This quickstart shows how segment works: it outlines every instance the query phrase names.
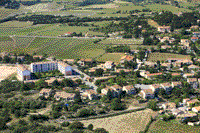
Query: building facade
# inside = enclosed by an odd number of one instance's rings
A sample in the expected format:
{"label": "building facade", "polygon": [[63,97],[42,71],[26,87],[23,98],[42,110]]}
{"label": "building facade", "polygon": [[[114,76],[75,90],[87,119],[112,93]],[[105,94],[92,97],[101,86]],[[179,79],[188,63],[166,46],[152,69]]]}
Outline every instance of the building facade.
{"label": "building facade", "polygon": [[17,65],[17,77],[20,81],[29,80],[31,79],[31,72],[28,70],[26,66],[22,65]]}

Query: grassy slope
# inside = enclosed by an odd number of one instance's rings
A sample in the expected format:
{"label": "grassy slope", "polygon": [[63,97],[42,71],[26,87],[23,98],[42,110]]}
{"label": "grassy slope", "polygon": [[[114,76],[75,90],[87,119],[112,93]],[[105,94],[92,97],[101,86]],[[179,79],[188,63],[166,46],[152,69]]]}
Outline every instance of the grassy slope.
{"label": "grassy slope", "polygon": [[18,10],[10,9],[0,9],[0,20],[6,18],[8,15],[18,12]]}
{"label": "grassy slope", "polygon": [[154,122],[153,122],[150,127],[148,131],[148,133],[162,133],[160,132],[165,133],[199,133],[200,131],[200,127],[196,126],[198,127],[194,126],[194,127],[192,126],[181,124],[174,120],[166,122],[159,120]]}
{"label": "grassy slope", "polygon": [[109,53],[105,54],[97,58],[96,60],[102,62],[108,61],[112,61],[118,63],[119,63],[119,62],[121,58],[121,57],[125,55],[124,53]]}

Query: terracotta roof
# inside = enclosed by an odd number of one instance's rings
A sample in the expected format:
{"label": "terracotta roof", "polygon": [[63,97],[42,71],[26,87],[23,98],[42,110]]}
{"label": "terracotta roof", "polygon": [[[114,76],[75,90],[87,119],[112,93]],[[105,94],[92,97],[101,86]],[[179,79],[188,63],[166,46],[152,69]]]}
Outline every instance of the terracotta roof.
{"label": "terracotta roof", "polygon": [[185,113],[187,114],[181,114],[177,116],[179,117],[193,117],[198,115],[194,113]]}
{"label": "terracotta roof", "polygon": [[134,86],[132,85],[127,85],[129,86],[125,86],[123,87],[127,90],[131,90],[134,89]]}
{"label": "terracotta roof", "polygon": [[144,89],[142,90],[144,93],[153,94],[155,93],[150,89]]}
{"label": "terracotta roof", "polygon": [[171,63],[162,63],[161,66],[167,67],[171,65]]}
{"label": "terracotta roof", "polygon": [[161,85],[159,84],[152,84],[153,85],[150,85],[156,89],[157,88],[161,88]]}
{"label": "terracotta roof", "polygon": [[157,28],[163,28],[166,29],[171,27],[169,26],[160,26]]}
{"label": "terracotta roof", "polygon": [[56,92],[54,97],[57,96],[61,97],[62,98],[71,98],[75,97],[75,94],[73,93],[67,93],[64,91],[60,91],[62,92]]}
{"label": "terracotta roof", "polygon": [[18,68],[22,71],[28,70],[26,66],[24,65],[22,65],[18,64],[17,67]]}
{"label": "terracotta roof", "polygon": [[162,73],[150,73],[152,74],[147,74],[147,76],[153,76],[162,75]]}
{"label": "terracotta roof", "polygon": [[133,70],[129,69],[116,69],[116,72],[119,73],[121,71],[127,72],[131,72]]}
{"label": "terracotta roof", "polygon": [[80,61],[87,62],[92,62],[94,60],[90,59],[80,59]]}
{"label": "terracotta roof", "polygon": [[97,94],[96,91],[92,90],[86,90],[86,93],[91,94],[95,94],[96,95]]}
{"label": "terracotta roof", "polygon": [[189,78],[188,77],[187,82],[193,82],[197,81],[197,78]]}
{"label": "terracotta roof", "polygon": [[43,56],[41,55],[34,55],[33,58],[43,58]]}
{"label": "terracotta roof", "polygon": [[196,106],[198,107],[192,107],[198,111],[200,111],[200,106]]}
{"label": "terracotta roof", "polygon": [[72,59],[65,59],[62,61],[73,62],[76,60]]}
{"label": "terracotta roof", "polygon": [[168,82],[164,83],[161,83],[162,86],[166,87],[170,87],[172,85]]}
{"label": "terracotta roof", "polygon": [[53,90],[52,89],[48,89],[44,88],[39,92],[41,93],[45,93],[43,92],[49,93]]}
{"label": "terracotta roof", "polygon": [[113,88],[115,90],[120,89],[121,91],[122,87],[118,85],[114,85],[110,87]]}
{"label": "terracotta roof", "polygon": [[195,103],[200,101],[197,99],[193,99],[186,102],[189,104]]}
{"label": "terracotta roof", "polygon": [[172,76],[179,76],[181,74],[179,73],[172,73]]}
{"label": "terracotta roof", "polygon": [[126,59],[124,60],[130,61],[134,59],[134,57],[133,56],[125,55],[127,56],[123,56],[121,59],[121,60]]}
{"label": "terracotta roof", "polygon": [[193,65],[188,66],[188,68],[200,68],[199,66],[195,65],[191,64]]}
{"label": "terracotta roof", "polygon": [[113,78],[117,76],[106,76],[104,77],[95,77],[95,80],[99,80],[104,79]]}
{"label": "terracotta roof", "polygon": [[175,86],[181,85],[183,84],[179,81],[175,82],[173,82],[171,83]]}
{"label": "terracotta roof", "polygon": [[198,37],[191,37],[191,39],[198,39]]}

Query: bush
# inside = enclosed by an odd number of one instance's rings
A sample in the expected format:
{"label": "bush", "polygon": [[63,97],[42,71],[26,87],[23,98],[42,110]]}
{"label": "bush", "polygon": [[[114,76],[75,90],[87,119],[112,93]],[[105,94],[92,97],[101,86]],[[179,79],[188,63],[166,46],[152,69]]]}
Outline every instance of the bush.
{"label": "bush", "polygon": [[103,128],[98,128],[94,130],[94,133],[108,133],[108,131],[107,131]]}
{"label": "bush", "polygon": [[91,115],[96,115],[95,111],[92,109],[83,108],[83,109],[78,110],[76,114],[76,117],[87,117]]}
{"label": "bush", "polygon": [[88,127],[89,130],[93,130],[93,125],[91,124],[89,124]]}
{"label": "bush", "polygon": [[61,126],[66,127],[67,127],[71,124],[67,121],[65,123],[64,121],[61,125]]}
{"label": "bush", "polygon": [[40,120],[39,121],[41,122],[46,121],[50,118],[48,116],[42,115],[31,115],[30,114],[29,119],[31,122],[36,121]]}
{"label": "bush", "polygon": [[71,129],[83,129],[83,125],[84,127],[83,123],[79,122],[75,122],[71,123],[68,127]]}

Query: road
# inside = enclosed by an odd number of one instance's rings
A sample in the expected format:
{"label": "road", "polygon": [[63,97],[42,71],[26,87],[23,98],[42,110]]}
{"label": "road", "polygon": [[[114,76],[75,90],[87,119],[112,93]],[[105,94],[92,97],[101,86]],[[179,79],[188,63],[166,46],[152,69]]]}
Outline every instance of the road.
{"label": "road", "polygon": [[12,35],[11,37],[15,36],[20,37],[33,37],[46,38],[66,38],[64,39],[70,38],[83,39],[103,39],[106,37],[90,37],[92,38],[88,37],[64,37],[50,36],[34,36],[20,35]]}

